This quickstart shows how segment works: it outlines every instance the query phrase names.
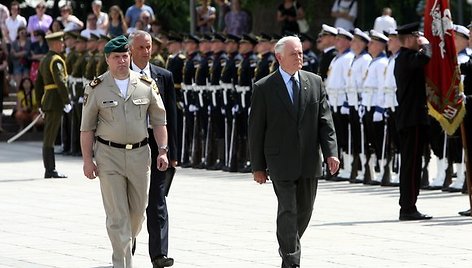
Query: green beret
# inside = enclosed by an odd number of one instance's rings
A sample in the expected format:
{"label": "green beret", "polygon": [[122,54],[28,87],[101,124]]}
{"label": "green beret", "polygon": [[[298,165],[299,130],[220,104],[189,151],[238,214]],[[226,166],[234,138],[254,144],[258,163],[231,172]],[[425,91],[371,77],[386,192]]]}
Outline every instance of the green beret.
{"label": "green beret", "polygon": [[45,36],[45,39],[49,41],[62,41],[64,36],[64,32],[60,31],[62,32],[56,32],[49,34]]}
{"label": "green beret", "polygon": [[124,35],[120,35],[108,41],[104,48],[104,53],[109,54],[107,53],[116,52],[127,52],[128,50],[128,40]]}

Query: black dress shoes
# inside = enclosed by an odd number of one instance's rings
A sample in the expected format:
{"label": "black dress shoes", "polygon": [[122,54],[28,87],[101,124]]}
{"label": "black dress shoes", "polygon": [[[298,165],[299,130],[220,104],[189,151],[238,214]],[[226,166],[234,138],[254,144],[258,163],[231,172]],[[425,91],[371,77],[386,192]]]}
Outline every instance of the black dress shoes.
{"label": "black dress shoes", "polygon": [[402,221],[407,221],[424,220],[428,220],[432,219],[432,216],[420,213],[421,212],[415,211],[417,212],[407,213],[400,213],[399,220]]}
{"label": "black dress shoes", "polygon": [[468,210],[459,212],[458,214],[462,216],[471,216],[471,210],[470,209]]}
{"label": "black dress shoes", "polygon": [[154,268],[160,268],[173,266],[174,262],[174,260],[173,258],[169,258],[166,256],[160,256],[152,261],[153,267]]}
{"label": "black dress shoes", "polygon": [[67,178],[67,176],[63,174],[59,173],[55,170],[51,170],[53,171],[46,171],[44,177],[45,178]]}

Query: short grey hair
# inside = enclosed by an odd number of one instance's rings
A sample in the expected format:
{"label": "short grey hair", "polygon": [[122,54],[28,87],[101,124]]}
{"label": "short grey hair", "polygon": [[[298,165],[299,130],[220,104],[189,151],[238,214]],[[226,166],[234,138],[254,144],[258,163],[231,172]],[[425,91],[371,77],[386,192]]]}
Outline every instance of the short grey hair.
{"label": "short grey hair", "polygon": [[142,30],[136,30],[130,34],[128,38],[128,42],[129,46],[132,46],[135,38],[139,36],[145,36],[152,40],[151,34],[147,32]]}
{"label": "short grey hair", "polygon": [[276,53],[280,54],[284,52],[283,51],[287,42],[292,41],[294,41],[301,44],[301,40],[296,36],[286,36],[278,40],[278,41],[275,45],[274,49],[275,53]]}

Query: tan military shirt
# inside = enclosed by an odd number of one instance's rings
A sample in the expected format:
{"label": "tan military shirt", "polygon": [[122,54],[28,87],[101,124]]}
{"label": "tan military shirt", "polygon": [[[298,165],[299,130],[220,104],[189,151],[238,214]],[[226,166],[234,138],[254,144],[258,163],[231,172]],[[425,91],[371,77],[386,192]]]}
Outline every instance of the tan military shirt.
{"label": "tan military shirt", "polygon": [[118,87],[109,71],[105,73],[86,86],[84,98],[84,103],[82,115],[81,131],[91,131],[95,130],[95,135],[110,141],[122,144],[137,143],[148,137],[147,124],[148,114],[150,123],[153,127],[166,125],[166,112],[158,89],[154,81],[149,79],[131,71],[126,98],[123,98]]}

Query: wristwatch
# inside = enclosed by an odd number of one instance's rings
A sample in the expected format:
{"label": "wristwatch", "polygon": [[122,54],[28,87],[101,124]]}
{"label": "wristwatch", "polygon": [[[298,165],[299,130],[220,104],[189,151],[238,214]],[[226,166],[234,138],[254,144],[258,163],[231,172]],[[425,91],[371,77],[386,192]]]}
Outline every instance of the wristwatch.
{"label": "wristwatch", "polygon": [[159,151],[163,150],[166,154],[169,150],[169,149],[168,145],[159,145],[158,148]]}

